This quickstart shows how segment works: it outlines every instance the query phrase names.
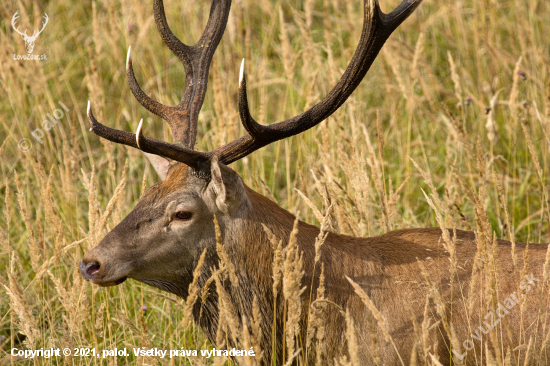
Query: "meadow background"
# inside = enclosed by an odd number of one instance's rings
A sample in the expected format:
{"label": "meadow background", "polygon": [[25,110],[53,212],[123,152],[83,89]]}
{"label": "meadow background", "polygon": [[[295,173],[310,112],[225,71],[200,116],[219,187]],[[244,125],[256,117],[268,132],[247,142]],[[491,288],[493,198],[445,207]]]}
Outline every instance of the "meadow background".
{"label": "meadow background", "polygon": [[[550,2],[543,0],[426,0],[390,38],[361,85],[342,108],[324,123],[301,135],[275,143],[231,165],[249,185],[309,223],[319,224],[319,218],[328,212],[330,230],[357,236],[379,235],[393,229],[438,226],[437,220],[422,191],[432,191],[425,181],[428,176],[441,202],[438,208],[447,227],[476,230],[476,203],[484,208],[490,231],[502,238],[539,243],[550,243],[549,177],[550,163]],[[131,280],[120,286],[100,289],[83,281],[78,270],[78,260],[131,210],[145,189],[158,179],[139,151],[107,142],[89,132],[85,106],[90,98],[97,120],[111,127],[133,132],[143,117],[145,135],[170,141],[168,125],[135,102],[124,77],[127,48],[131,45],[134,70],[143,90],[164,105],[178,104],[184,83],[183,67],[163,44],[154,24],[151,2],[97,0],[93,2],[2,0],[0,8],[0,225],[0,364],[21,362],[8,356],[10,348],[91,347],[102,349],[143,346],[171,349],[204,349],[211,347],[200,330],[182,320],[184,301]],[[245,57],[251,112],[260,123],[268,124],[297,115],[320,100],[341,76],[360,38],[362,15],[362,0],[234,0],[226,31],[212,63],[207,96],[200,116],[197,149],[210,150],[245,133],[237,114],[237,87],[240,62]],[[198,40],[207,19],[210,1],[164,1],[171,30],[186,44]],[[13,54],[26,54],[23,41],[11,26],[11,18],[19,10],[22,29],[40,28],[44,12],[50,21],[36,43],[34,54],[47,54],[47,61],[15,61]],[[59,100],[71,110],[45,136],[42,146],[29,135],[58,107]],[[106,359],[79,358],[37,359],[31,364],[135,364],[135,357]],[[141,364],[210,364],[203,359],[154,360],[138,358]],[[21,138],[29,138],[33,146],[26,154],[17,148]],[[381,0],[381,8],[387,12],[398,4],[398,0]]]}

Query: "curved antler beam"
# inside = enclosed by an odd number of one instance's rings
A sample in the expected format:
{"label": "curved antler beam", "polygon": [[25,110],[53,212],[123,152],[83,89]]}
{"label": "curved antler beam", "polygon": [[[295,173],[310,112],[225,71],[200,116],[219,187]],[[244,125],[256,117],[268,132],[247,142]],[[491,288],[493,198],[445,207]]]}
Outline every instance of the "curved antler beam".
{"label": "curved antler beam", "polygon": [[88,101],[87,114],[90,124],[90,131],[101,137],[116,143],[122,144],[139,149],[145,152],[161,156],[181,162],[191,167],[196,170],[203,170],[208,167],[213,154],[195,151],[176,144],[172,144],[143,136],[141,121],[136,134],[114,129],[107,127],[96,120],[91,110],[90,101]]}
{"label": "curved antler beam", "polygon": [[363,79],[384,44],[393,31],[418,7],[422,0],[405,0],[389,14],[384,14],[380,9],[377,0],[365,0],[364,7],[364,23],[359,44],[349,64],[341,78],[328,94],[317,104],[305,112],[288,120],[267,126],[258,125],[249,114],[246,99],[245,85],[239,88],[239,108],[242,122],[249,134],[214,150],[213,153],[219,157],[219,161],[225,164],[229,164],[271,143],[303,132],[318,124],[332,114],[347,100]]}

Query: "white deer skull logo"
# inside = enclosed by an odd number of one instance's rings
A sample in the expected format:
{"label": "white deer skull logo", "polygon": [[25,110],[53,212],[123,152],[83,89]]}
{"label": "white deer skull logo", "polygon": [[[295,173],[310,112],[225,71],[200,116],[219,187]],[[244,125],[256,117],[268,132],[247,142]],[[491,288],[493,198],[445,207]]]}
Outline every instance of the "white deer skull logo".
{"label": "white deer skull logo", "polygon": [[16,19],[19,18],[18,11],[16,11],[16,12],[12,18],[12,25],[15,31],[21,35],[25,43],[25,47],[27,51],[28,54],[32,53],[34,46],[36,40],[39,34],[43,31],[45,27],[48,22],[48,18],[47,14],[44,15],[44,19],[42,28],[40,31],[34,30],[34,32],[32,36],[28,36],[26,32],[28,31],[26,29],[24,33],[22,33],[18,28],[20,27],[16,27]]}

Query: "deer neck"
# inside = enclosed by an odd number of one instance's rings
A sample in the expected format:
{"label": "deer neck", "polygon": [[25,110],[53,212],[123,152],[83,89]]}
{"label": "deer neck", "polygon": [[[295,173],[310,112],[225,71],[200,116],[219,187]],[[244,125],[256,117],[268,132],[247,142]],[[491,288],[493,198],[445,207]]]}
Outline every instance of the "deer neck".
{"label": "deer neck", "polygon": [[[231,263],[232,269],[227,268],[224,272],[234,270],[239,282],[237,286],[233,286],[228,275],[224,275],[224,288],[226,298],[231,299],[231,305],[235,314],[239,317],[246,316],[250,323],[255,297],[260,309],[264,309],[261,315],[262,319],[257,319],[264,334],[263,338],[265,342],[270,342],[273,317],[274,298],[272,282],[273,269],[272,268],[274,249],[264,229],[264,225],[274,234],[278,241],[282,239],[283,247],[287,245],[296,218],[277,204],[247,187],[248,200],[246,204],[238,210],[235,216],[227,220],[219,219],[223,234],[223,246]],[[200,287],[209,287],[207,296],[201,296],[195,305],[194,312],[195,321],[199,324],[212,343],[216,344],[216,334],[220,319],[220,296],[217,290],[215,281],[208,280],[213,273],[208,269],[199,282]],[[304,266],[307,270],[309,262],[314,258],[314,241],[320,230],[310,225],[300,222],[297,241],[304,258]],[[220,260],[219,255],[211,259],[217,262],[207,266],[210,268],[219,267]],[[277,302],[281,303],[282,296],[279,291]],[[278,314],[277,319],[283,319],[283,314]],[[278,307],[279,311],[283,309],[282,305]]]}

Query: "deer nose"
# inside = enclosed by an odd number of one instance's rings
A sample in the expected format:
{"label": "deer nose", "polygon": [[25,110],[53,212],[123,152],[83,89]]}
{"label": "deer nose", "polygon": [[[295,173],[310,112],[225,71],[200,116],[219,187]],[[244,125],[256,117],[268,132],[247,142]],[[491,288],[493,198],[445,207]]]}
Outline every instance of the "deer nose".
{"label": "deer nose", "polygon": [[88,281],[89,281],[95,278],[101,267],[99,263],[94,261],[92,261],[86,264],[84,260],[81,260],[79,265],[81,274],[84,279]]}

